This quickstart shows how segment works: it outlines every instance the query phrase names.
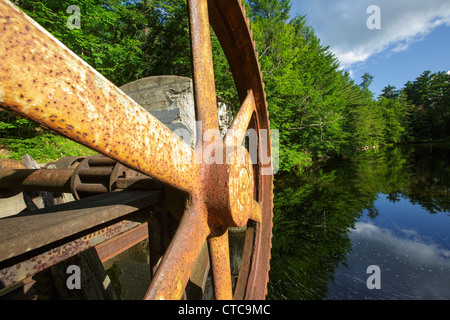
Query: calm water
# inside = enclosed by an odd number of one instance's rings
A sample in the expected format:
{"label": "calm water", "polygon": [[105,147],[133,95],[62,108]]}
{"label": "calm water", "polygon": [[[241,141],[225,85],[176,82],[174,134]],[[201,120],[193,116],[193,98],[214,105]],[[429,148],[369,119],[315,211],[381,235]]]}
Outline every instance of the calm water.
{"label": "calm water", "polygon": [[[450,145],[419,145],[379,150],[360,154],[354,159],[336,160],[297,176],[277,177],[276,182],[274,232],[268,299],[450,299]],[[379,289],[369,289],[366,282],[373,272],[367,273],[367,268],[372,265],[379,266],[379,276],[373,281],[380,285]]]}

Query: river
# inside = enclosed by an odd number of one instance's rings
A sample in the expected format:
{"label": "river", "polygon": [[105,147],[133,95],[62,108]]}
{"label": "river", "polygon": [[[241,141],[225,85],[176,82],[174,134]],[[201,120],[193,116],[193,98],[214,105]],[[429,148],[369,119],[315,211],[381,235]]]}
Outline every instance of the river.
{"label": "river", "polygon": [[276,177],[275,184],[273,244],[268,299],[360,300],[365,299],[450,299],[450,144],[427,144],[378,149],[356,154],[350,159],[329,160],[324,164],[315,166],[302,173]]}

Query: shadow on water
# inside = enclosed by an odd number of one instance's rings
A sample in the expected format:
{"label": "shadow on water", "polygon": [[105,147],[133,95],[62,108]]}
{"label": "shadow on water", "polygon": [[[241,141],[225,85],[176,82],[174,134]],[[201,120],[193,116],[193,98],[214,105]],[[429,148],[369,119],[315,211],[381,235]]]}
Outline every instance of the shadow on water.
{"label": "shadow on water", "polygon": [[[342,280],[342,269],[351,270],[355,260],[356,240],[360,226],[375,225],[379,221],[385,221],[385,228],[390,228],[389,224],[396,225],[400,231],[409,228],[399,226],[405,222],[381,219],[389,214],[380,201],[387,202],[391,205],[406,202],[415,208],[419,208],[421,217],[437,215],[445,217],[443,223],[450,223],[449,211],[450,199],[448,194],[450,187],[449,167],[450,145],[420,145],[404,146],[372,151],[358,154],[353,159],[337,159],[307,170],[303,173],[276,177],[275,186],[273,244],[268,299],[367,299],[366,279],[369,275],[364,274],[362,278],[347,274],[347,280]],[[363,290],[352,288],[352,293],[341,292],[332,286],[346,281],[346,289],[351,281],[361,282]],[[393,294],[379,291],[374,294],[368,298],[412,298],[399,292]],[[365,246],[374,246],[373,242],[369,243],[366,238]],[[369,255],[371,251],[367,249],[364,254]],[[444,256],[450,252],[444,250]]]}

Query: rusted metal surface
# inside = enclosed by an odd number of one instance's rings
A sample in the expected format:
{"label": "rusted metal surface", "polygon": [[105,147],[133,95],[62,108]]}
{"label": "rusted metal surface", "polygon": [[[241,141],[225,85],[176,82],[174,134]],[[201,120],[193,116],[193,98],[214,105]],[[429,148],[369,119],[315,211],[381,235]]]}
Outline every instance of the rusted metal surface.
{"label": "rusted metal surface", "polygon": [[96,245],[96,250],[99,257],[102,263],[110,259],[123,252],[131,247],[148,238],[148,223],[142,223],[137,226],[114,237],[108,240],[102,242]]}
{"label": "rusted metal surface", "polygon": [[56,161],[45,164],[44,168],[49,169],[74,169],[80,162],[86,158],[87,157],[81,156],[68,156],[60,159]]}
{"label": "rusted metal surface", "polygon": [[84,197],[107,192],[111,192],[120,189],[153,189],[162,188],[162,184],[155,180],[141,174],[136,171],[127,168],[121,164],[109,158],[102,155],[95,155],[85,159],[75,168],[70,182],[71,190],[76,200]]}
{"label": "rusted metal surface", "polygon": [[174,299],[180,299],[182,296],[189,277],[205,241],[210,232],[207,219],[207,209],[200,203],[190,205],[184,214],[176,233],[159,266],[152,282],[143,299],[161,300]]}
{"label": "rusted metal surface", "polygon": [[18,161],[19,160],[7,159],[0,159],[0,169],[24,169],[25,167],[22,162]]}
{"label": "rusted metal surface", "polygon": [[[189,192],[196,175],[192,149],[164,125],[138,105],[120,90],[9,2],[1,0],[0,5],[0,88],[0,105],[13,112],[18,113],[124,164],[168,184]],[[177,157],[185,161],[173,161]]]}
{"label": "rusted metal surface", "polygon": [[[255,109],[255,129],[259,130],[263,129],[270,133],[270,125],[265,91],[257,55],[249,26],[249,21],[246,17],[245,10],[239,1],[215,0],[208,0],[209,8],[210,22],[226,56],[235,81],[236,87],[242,103],[244,103],[250,89],[254,97]],[[263,299],[266,294],[268,278],[272,232],[273,204],[273,175],[261,174],[262,169],[271,168],[272,162],[266,164],[258,163],[255,169],[256,174],[254,199],[259,203],[262,218],[256,227],[252,257],[252,263],[249,271],[247,284],[243,298],[248,299]],[[258,156],[260,157],[263,150],[267,150],[269,157],[271,153],[271,143],[270,134],[264,139],[259,139]]]}
{"label": "rusted metal surface", "polygon": [[208,240],[212,265],[213,280],[214,286],[214,290],[215,298],[219,300],[232,300],[233,298],[231,278],[230,260],[229,251],[229,244],[228,231],[225,231],[223,235],[218,236],[209,238]]}
{"label": "rusted metal surface", "polygon": [[253,251],[253,244],[255,233],[255,228],[252,226],[248,226],[246,230],[242,256],[242,260],[239,272],[238,278],[234,292],[234,299],[239,300],[244,299],[246,292],[248,280],[251,264],[252,259],[251,258]]}
{"label": "rusted metal surface", "polygon": [[[215,276],[214,286],[217,298],[231,298],[230,271],[227,241],[227,237],[217,231],[230,226],[242,226],[248,219],[253,209],[253,174],[248,152],[243,148],[235,147],[230,154],[224,144],[213,135],[207,138],[202,134],[203,141],[210,143],[202,148],[196,148],[196,152],[201,152],[200,156],[205,156],[205,150],[213,145],[215,150],[224,150],[224,156],[219,163],[205,164],[203,161],[199,169],[200,175],[192,192],[192,197],[196,200],[191,203],[192,207],[185,212],[178,231],[173,240],[176,245],[169,248],[147,293],[146,298],[154,299],[167,298],[181,298],[183,289],[189,278],[190,272],[207,234],[211,234],[209,239],[212,271]],[[194,63],[193,67],[196,84],[196,109],[200,120],[208,119],[203,124],[204,133],[209,129],[217,129],[217,110],[215,102],[214,77],[212,73],[212,54],[209,42],[209,29],[207,5],[207,0],[189,1],[191,39]],[[244,110],[241,117],[235,122],[240,124],[239,129],[248,126],[247,114],[252,113]],[[247,109],[248,102],[243,108]]]}
{"label": "rusted metal surface", "polygon": [[[139,227],[140,223],[129,221],[123,221],[107,227],[106,227],[74,240],[54,247],[52,249],[35,255],[30,258],[21,259],[19,263],[14,263],[11,265],[4,266],[5,262],[0,264],[0,289],[2,289],[24,280],[45,269],[69,258],[83,251],[102,243],[109,243],[108,240],[116,240],[116,250],[119,251],[123,249],[120,245],[124,244],[120,242],[122,237],[126,237],[133,234],[133,230],[140,231]],[[100,258],[106,258],[106,248],[104,244],[98,250]]]}
{"label": "rusted metal surface", "polygon": [[205,242],[201,250],[190,276],[190,282],[199,289],[193,292],[191,291],[186,292],[188,300],[191,297],[198,300],[203,298],[203,294],[205,293],[206,285],[209,273],[210,267],[210,258],[208,250],[208,244],[209,243]]}
{"label": "rusted metal surface", "polygon": [[[25,169],[25,167],[22,162],[18,161],[19,160],[7,159],[0,159],[0,170],[5,169]],[[20,193],[20,191],[14,190],[7,190],[11,188],[4,189],[0,188],[0,198],[7,198],[12,197]]]}
{"label": "rusted metal surface", "polygon": [[45,209],[34,211],[33,214],[11,216],[0,220],[0,262],[62,239],[93,227],[155,204],[160,200],[162,194],[158,191],[147,192],[143,191],[120,191],[122,192],[109,193],[91,197],[77,201],[63,204]]}
{"label": "rusted metal surface", "polygon": [[249,127],[250,121],[256,110],[253,92],[252,90],[249,90],[248,94],[236,116],[233,120],[231,125],[224,138],[224,144],[231,146],[240,146],[244,140],[246,132]]}
{"label": "rusted metal surface", "polygon": [[[243,6],[236,0],[188,0],[197,121],[201,121],[201,133],[193,150],[156,119],[23,14],[6,2],[0,2],[0,55],[0,105],[35,121],[91,148],[129,167],[189,194],[187,205],[176,232],[161,261],[145,296],[146,299],[180,299],[206,241],[209,245],[214,288],[216,298],[229,299],[233,297],[231,286],[230,264],[227,231],[228,226],[241,227],[250,222],[256,226],[248,229],[243,258],[243,268],[239,274],[238,296],[251,299],[265,298],[269,268],[273,203],[272,176],[261,174],[262,169],[272,164],[252,163],[248,151],[241,146],[247,128],[270,130],[264,87],[256,52]],[[242,105],[224,140],[220,139],[210,37],[210,23],[214,29],[229,62]],[[76,167],[77,177],[84,177],[87,181],[71,181],[88,193],[98,189],[110,192],[111,184],[106,178],[115,168],[108,158],[86,160]],[[38,224],[35,231],[40,245],[49,240],[41,233],[44,229],[48,234],[72,232],[66,228],[55,230]],[[270,136],[258,141],[258,156],[262,155],[263,150],[271,152]],[[91,219],[88,212],[98,212],[98,206],[82,209],[85,221]],[[105,182],[98,184],[89,183],[91,175],[105,177]],[[22,222],[30,228],[30,223],[38,223],[32,216]],[[9,256],[9,248],[0,246],[0,255]],[[23,235],[9,233],[3,237],[20,239]],[[91,225],[92,221],[77,225],[79,230]],[[15,253],[30,250],[23,246],[15,249]],[[117,177],[117,184],[127,183]],[[207,157],[214,158],[213,162],[206,161]]]}
{"label": "rusted metal surface", "polygon": [[[75,199],[118,190],[129,189],[154,190],[163,188],[163,185],[158,181],[149,177],[127,168],[115,161],[101,155],[95,155],[78,162],[74,169],[17,169],[7,168],[8,162],[3,163],[4,168],[0,168],[0,191],[13,193],[14,190],[25,191],[42,191],[72,193]],[[52,164],[46,167],[73,167],[73,162],[71,158],[58,164]]]}
{"label": "rusted metal surface", "polygon": [[0,169],[0,189],[7,190],[29,190],[33,191],[35,190],[57,192],[71,192],[70,182],[73,172],[71,169],[47,170],[43,169]]}
{"label": "rusted metal surface", "polygon": [[202,128],[201,132],[196,139],[211,140],[206,137],[206,130],[214,129],[218,132],[212,131],[212,139],[220,139],[216,97],[214,73],[211,44],[208,11],[208,5],[206,0],[188,0],[192,58],[193,63],[194,89],[194,96],[196,107],[196,115],[197,121],[201,121]]}

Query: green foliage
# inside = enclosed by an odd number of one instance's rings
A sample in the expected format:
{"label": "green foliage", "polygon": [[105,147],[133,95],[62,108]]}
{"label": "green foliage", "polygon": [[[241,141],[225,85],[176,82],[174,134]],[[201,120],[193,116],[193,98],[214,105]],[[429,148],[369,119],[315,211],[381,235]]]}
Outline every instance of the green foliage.
{"label": "green foliage", "polygon": [[175,75],[191,77],[191,61],[189,31],[189,24],[187,12],[187,4],[186,0],[156,0],[147,2],[147,8],[145,12],[147,20],[146,36],[142,46],[145,53],[147,66],[145,76],[158,75]]}
{"label": "green foliage", "polygon": [[211,32],[211,44],[213,52],[214,76],[215,76],[216,92],[219,101],[226,103],[230,107],[233,114],[236,114],[240,106],[239,98],[237,92],[232,74],[225,55],[216,36],[212,30]]}
{"label": "green foliage", "polygon": [[[144,39],[144,30],[147,23],[145,13],[145,4],[139,1],[103,0],[47,0],[41,1],[27,0],[25,1],[18,1],[18,5],[29,15],[59,40],[112,82],[119,86],[125,83],[138,79],[144,75],[145,65],[141,63],[145,58],[141,43]],[[80,28],[68,29],[67,24],[72,12],[67,13],[67,8],[72,5],[77,5],[80,10]]]}
{"label": "green foliage", "polygon": [[[316,159],[348,155],[357,150],[385,144],[391,144],[447,138],[450,124],[450,104],[449,75],[443,72],[433,74],[428,70],[400,90],[388,84],[377,99],[369,89],[373,76],[368,73],[363,74],[361,85],[355,84],[348,73],[340,69],[338,61],[307,24],[304,16],[291,16],[291,0],[246,0],[244,4],[250,19],[265,84],[271,120],[271,128],[279,130],[280,172],[288,171],[309,166]],[[118,86],[147,76],[167,74],[191,77],[192,73],[187,8],[187,0],[136,0],[132,1],[112,0],[19,0],[15,3],[46,29],[89,64]],[[215,35],[211,32],[216,90],[219,100],[226,102],[236,112],[239,107],[239,101],[228,63]],[[47,133],[24,119],[17,118],[0,111],[0,131],[3,136],[22,138],[31,133]],[[80,7],[80,28],[69,29],[67,24],[71,14],[67,9],[71,4]]]}
{"label": "green foliage", "polygon": [[432,71],[425,71],[413,81],[408,81],[405,85],[403,91],[408,101],[412,106],[409,118],[411,125],[411,131],[412,139],[417,141],[441,139],[449,136],[450,118],[450,75],[445,72],[430,73]]}
{"label": "green foliage", "polygon": [[7,111],[0,109],[0,150],[5,150],[0,153],[0,158],[8,158],[18,160],[22,160],[22,156],[27,154],[40,163],[44,163],[67,156],[87,156],[96,154],[92,150],[66,138],[49,131],[24,118],[19,117]]}
{"label": "green foliage", "polygon": [[387,91],[378,99],[378,104],[381,109],[383,122],[384,122],[384,131],[383,135],[386,143],[391,144],[396,144],[409,142],[410,138],[408,135],[409,127],[408,116],[409,118],[410,107],[407,102],[405,94],[403,92],[397,93],[399,91],[394,91],[395,87],[386,87],[388,91]]}
{"label": "green foliage", "polygon": [[304,17],[298,16],[290,19],[290,2],[278,0],[255,0],[246,2],[257,46],[266,88],[273,127],[280,130],[280,170],[290,170],[310,164],[309,159],[353,153],[355,149],[365,149],[384,145],[411,142],[431,138],[442,138],[448,136],[449,118],[449,74],[442,72],[434,74],[426,72],[414,82],[400,90],[390,85],[385,87],[381,96],[377,100],[369,89],[374,77],[366,72],[362,77],[362,82],[357,86],[347,73],[340,70],[338,60],[320,42],[312,28],[306,25]]}
{"label": "green foliage", "polygon": [[363,90],[368,92],[369,91],[369,87],[371,83],[372,83],[374,78],[370,73],[367,72],[363,74],[362,79],[363,80],[361,84],[359,85]]}
{"label": "green foliage", "polygon": [[449,182],[444,173],[447,169],[450,144],[434,145],[423,144],[379,149],[369,152],[359,153],[347,159],[333,159],[326,163],[315,164],[297,175],[289,174],[278,176],[275,181],[274,212],[274,223],[271,256],[270,281],[268,285],[268,298],[286,300],[323,299],[327,298],[328,288],[339,264],[346,264],[345,256],[353,250],[350,236],[351,230],[363,215],[374,220],[379,213],[374,203],[382,193],[392,202],[407,198],[412,203],[420,206],[431,214],[447,214],[450,203],[448,195]]}
{"label": "green foliage", "polygon": [[[289,20],[289,6],[286,1],[264,1],[249,1],[248,8],[263,74],[265,81],[272,126],[280,130],[280,170],[286,170],[306,165],[311,158],[340,155],[346,153],[355,148],[354,135],[359,126],[352,123],[352,112],[360,107],[359,113],[362,113],[364,107],[369,103],[362,90],[354,84],[347,73],[340,71],[337,59],[322,45],[311,27],[307,26],[304,17],[297,16]],[[379,140],[376,132],[371,140]],[[366,136],[363,142],[367,142]]]}
{"label": "green foliage", "polygon": [[0,146],[4,145],[8,147],[8,158],[12,159],[21,160],[23,155],[27,154],[40,163],[55,160],[67,156],[88,156],[96,154],[95,152],[90,149],[72,141],[58,135],[46,133],[20,139],[14,138],[0,138]]}

